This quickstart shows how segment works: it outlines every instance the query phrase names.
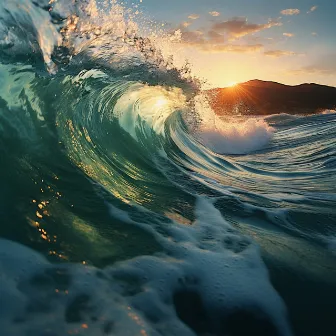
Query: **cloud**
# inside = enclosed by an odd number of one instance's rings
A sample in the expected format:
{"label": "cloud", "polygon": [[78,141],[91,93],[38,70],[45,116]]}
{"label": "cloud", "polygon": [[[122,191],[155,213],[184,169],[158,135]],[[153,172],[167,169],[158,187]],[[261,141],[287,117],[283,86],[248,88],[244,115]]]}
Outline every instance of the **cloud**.
{"label": "cloud", "polygon": [[265,51],[264,54],[266,56],[279,58],[278,57],[288,56],[292,56],[297,55],[297,54],[291,51],[279,50],[272,50],[270,51]]}
{"label": "cloud", "polygon": [[237,44],[225,43],[224,35],[220,34],[215,31],[211,30],[206,33],[199,31],[190,31],[185,29],[179,31],[180,36],[182,41],[186,46],[190,46],[196,48],[201,51],[207,53],[248,53],[261,51],[264,47],[263,44]]}
{"label": "cloud", "polygon": [[181,26],[186,28],[191,25],[191,23],[186,21],[184,22],[183,23],[182,21]]}
{"label": "cloud", "polygon": [[199,49],[204,52],[209,53],[252,53],[261,51],[263,49],[263,45],[261,44],[249,45],[241,45],[223,44],[219,45],[207,44],[202,44]]}
{"label": "cloud", "polygon": [[216,23],[212,26],[212,30],[219,33],[223,33],[227,34],[230,40],[232,40],[246,36],[246,35],[255,33],[275,26],[279,26],[283,25],[280,22],[272,20],[265,24],[259,24],[249,23],[245,17],[236,17],[227,21],[223,21],[218,23]]}
{"label": "cloud", "polygon": [[294,70],[291,70],[289,73],[293,75],[309,74],[311,75],[315,74],[326,75],[333,75],[336,73],[336,69],[334,69],[332,70],[326,67],[316,65],[312,65],[310,66],[302,67],[302,68]]}
{"label": "cloud", "polygon": [[200,31],[195,31],[183,30],[185,31],[181,31],[181,38],[183,42],[194,45],[207,43],[206,39],[204,37],[204,33]]}
{"label": "cloud", "polygon": [[208,13],[211,14],[209,15],[216,17],[220,16],[221,13],[217,11],[212,11]]}
{"label": "cloud", "polygon": [[198,19],[200,16],[197,14],[192,14],[188,16],[189,19],[194,20]]}
{"label": "cloud", "polygon": [[300,14],[300,10],[298,9],[284,9],[286,10],[282,10],[281,13],[281,14],[286,15],[296,15]]}
{"label": "cloud", "polygon": [[319,35],[315,32],[310,33],[314,36],[318,36]]}
{"label": "cloud", "polygon": [[317,6],[313,6],[313,8],[312,6],[308,12],[307,11],[308,14],[313,12],[319,7]]}
{"label": "cloud", "polygon": [[217,33],[216,31],[210,30],[207,34],[209,38],[212,41],[210,42],[223,43],[225,39],[224,35]]}
{"label": "cloud", "polygon": [[[245,17],[235,17],[226,21],[214,22],[208,29],[193,31],[195,30],[189,30],[186,25],[182,24],[177,32],[180,37],[181,42],[188,46],[195,48],[203,52],[210,53],[246,53],[259,52],[264,50],[264,43],[261,43],[257,36],[254,36],[253,34],[269,28],[282,25],[280,21],[271,20],[263,24],[249,23]],[[233,43],[237,40],[250,34],[242,43]]]}
{"label": "cloud", "polygon": [[333,54],[325,55],[323,56],[314,63],[307,66],[302,67],[298,69],[291,70],[290,69],[289,74],[294,75],[320,75],[335,76],[336,74],[336,55],[334,52]]}
{"label": "cloud", "polygon": [[293,37],[295,35],[291,33],[283,33],[283,36],[289,37]]}

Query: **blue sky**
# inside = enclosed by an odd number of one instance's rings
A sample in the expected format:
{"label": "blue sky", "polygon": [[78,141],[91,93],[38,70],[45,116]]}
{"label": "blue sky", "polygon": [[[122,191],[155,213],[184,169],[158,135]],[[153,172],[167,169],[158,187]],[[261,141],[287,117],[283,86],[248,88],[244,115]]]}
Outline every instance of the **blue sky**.
{"label": "blue sky", "polygon": [[[165,28],[170,31],[181,30],[183,45],[183,50],[179,49],[182,57],[187,57],[194,66],[196,73],[207,80],[211,86],[225,86],[236,82],[240,82],[255,78],[282,82],[288,84],[298,84],[304,82],[314,82],[336,86],[336,0],[281,0],[142,0],[140,6],[143,13],[154,20],[165,24]],[[141,1],[134,0],[134,4]]]}

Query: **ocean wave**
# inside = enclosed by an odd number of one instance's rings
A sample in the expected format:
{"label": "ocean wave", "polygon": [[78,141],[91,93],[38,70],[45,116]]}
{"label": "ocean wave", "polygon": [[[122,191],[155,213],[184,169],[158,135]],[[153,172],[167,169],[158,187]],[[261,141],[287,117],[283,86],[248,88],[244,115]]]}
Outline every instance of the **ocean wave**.
{"label": "ocean wave", "polygon": [[[6,310],[0,309],[0,321],[7,335],[35,334],[58,335],[70,332],[92,335],[115,334],[184,335],[257,333],[261,335],[292,335],[285,304],[271,283],[269,272],[277,273],[277,262],[287,267],[293,259],[300,266],[299,254],[328,271],[328,276],[312,265],[311,275],[323,281],[336,278],[329,259],[321,257],[331,247],[320,236],[334,236],[335,206],[335,119],[332,113],[301,117],[284,115],[262,118],[250,117],[220,118],[213,112],[203,94],[200,81],[193,77],[188,66],[176,66],[178,55],[166,55],[165,50],[176,43],[176,36],[152,31],[144,36],[137,24],[137,10],[130,10],[115,2],[97,5],[95,1],[41,1],[16,0],[0,4],[0,146],[3,182],[0,194],[1,236],[0,246],[1,272],[5,281],[0,290],[6,302]],[[261,249],[251,239],[256,239]]]}

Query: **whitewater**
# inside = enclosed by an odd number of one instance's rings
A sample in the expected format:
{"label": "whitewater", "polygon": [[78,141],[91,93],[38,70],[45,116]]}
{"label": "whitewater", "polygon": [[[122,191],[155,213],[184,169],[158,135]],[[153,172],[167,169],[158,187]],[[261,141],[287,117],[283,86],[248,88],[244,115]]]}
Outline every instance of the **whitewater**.
{"label": "whitewater", "polygon": [[116,1],[48,1],[14,0],[0,3],[0,328],[3,336],[114,335],[167,335],[288,336],[333,335],[336,301],[336,111],[330,111],[308,116],[282,114],[264,117],[235,115],[219,117],[212,111],[202,90],[202,83],[173,51],[179,43],[178,33],[155,30],[139,13],[138,4],[129,9]]}

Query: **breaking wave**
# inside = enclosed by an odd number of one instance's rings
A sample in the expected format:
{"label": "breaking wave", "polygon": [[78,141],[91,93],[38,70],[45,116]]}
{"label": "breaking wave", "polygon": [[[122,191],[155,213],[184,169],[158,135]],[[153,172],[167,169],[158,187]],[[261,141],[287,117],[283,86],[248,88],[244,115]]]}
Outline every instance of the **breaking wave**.
{"label": "breaking wave", "polygon": [[[0,4],[0,150],[3,181],[0,196],[0,243],[1,297],[5,303],[0,309],[1,328],[5,335],[206,335],[293,335],[285,303],[291,302],[285,288],[277,282],[278,264],[300,271],[313,260],[320,268],[309,267],[307,278],[317,278],[331,287],[335,278],[334,256],[326,251],[335,244],[325,238],[335,235],[335,152],[336,136],[335,119],[332,113],[307,117],[223,118],[216,116],[202,94],[201,83],[178,57],[167,52],[178,42],[178,35],[146,30],[137,6],[131,9],[123,7],[115,1],[98,3],[91,1],[42,1],[17,0]],[[294,323],[300,312],[293,311],[294,329],[305,336],[305,327]],[[291,278],[291,272],[282,276]]]}

